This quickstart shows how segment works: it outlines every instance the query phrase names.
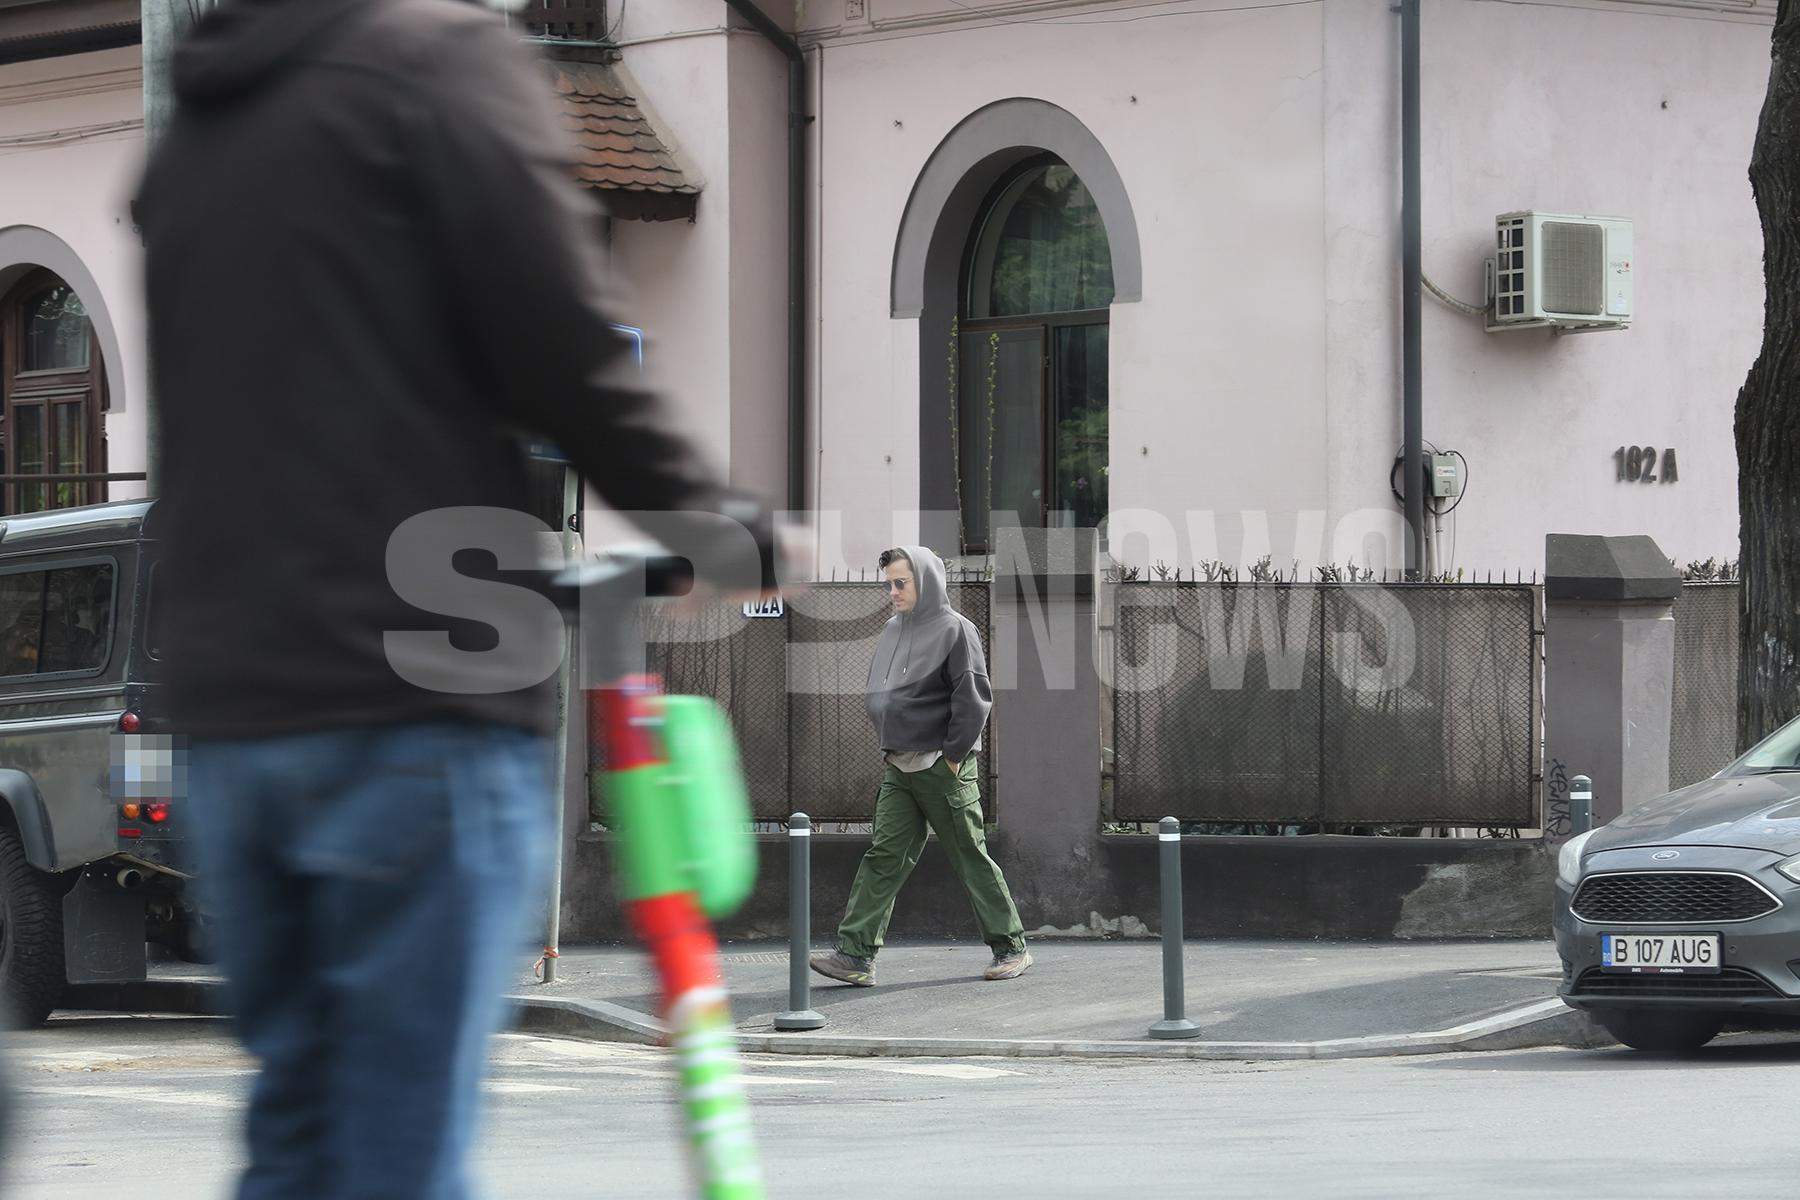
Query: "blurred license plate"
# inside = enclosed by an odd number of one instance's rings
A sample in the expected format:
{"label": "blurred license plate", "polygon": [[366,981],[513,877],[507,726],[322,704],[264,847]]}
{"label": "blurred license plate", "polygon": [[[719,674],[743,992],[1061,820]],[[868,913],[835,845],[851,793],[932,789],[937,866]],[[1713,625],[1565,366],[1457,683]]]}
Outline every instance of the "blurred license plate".
{"label": "blurred license plate", "polygon": [[1720,934],[1602,934],[1602,965],[1605,970],[1636,973],[1707,974],[1720,972]]}

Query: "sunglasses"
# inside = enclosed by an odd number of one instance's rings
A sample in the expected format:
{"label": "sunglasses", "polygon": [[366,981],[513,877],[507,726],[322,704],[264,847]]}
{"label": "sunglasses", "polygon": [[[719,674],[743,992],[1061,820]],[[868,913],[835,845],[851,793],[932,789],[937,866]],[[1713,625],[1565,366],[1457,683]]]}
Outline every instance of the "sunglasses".
{"label": "sunglasses", "polygon": [[887,580],[883,581],[886,589],[890,591],[904,592],[913,581],[908,578],[903,577],[897,579]]}

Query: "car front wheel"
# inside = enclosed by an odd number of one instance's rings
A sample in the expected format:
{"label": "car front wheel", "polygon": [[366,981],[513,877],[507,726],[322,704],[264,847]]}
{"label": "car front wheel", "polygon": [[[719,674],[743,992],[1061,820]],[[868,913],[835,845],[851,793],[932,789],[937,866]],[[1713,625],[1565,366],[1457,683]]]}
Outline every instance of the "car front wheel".
{"label": "car front wheel", "polygon": [[1611,1035],[1626,1046],[1640,1051],[1683,1052],[1697,1050],[1713,1039],[1720,1031],[1724,1022],[1721,1016],[1699,1013],[1619,1010],[1593,1014]]}
{"label": "car front wheel", "polygon": [[54,877],[37,870],[27,862],[21,842],[13,831],[0,826],[0,1022],[21,1028],[35,1026],[45,1020],[60,998],[65,985],[61,894]]}

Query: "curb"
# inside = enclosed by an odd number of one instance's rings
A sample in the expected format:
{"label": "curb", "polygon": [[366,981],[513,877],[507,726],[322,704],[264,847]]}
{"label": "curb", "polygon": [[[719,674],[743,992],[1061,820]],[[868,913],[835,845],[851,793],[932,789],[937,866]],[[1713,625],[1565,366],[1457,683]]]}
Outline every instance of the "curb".
{"label": "curb", "polygon": [[583,1039],[656,1046],[665,1042],[669,1031],[664,1023],[644,1014],[605,1001],[513,995],[507,997],[516,1006],[512,1027],[519,1031],[575,1037]]}
{"label": "curb", "polygon": [[[802,1056],[909,1057],[1109,1058],[1253,1061],[1332,1060],[1552,1047],[1589,1048],[1608,1045],[1614,1041],[1586,1016],[1552,997],[1442,1030],[1394,1035],[1376,1035],[1306,1042],[1124,1041],[876,1037],[806,1033],[792,1034],[738,1033],[737,1046],[743,1052]],[[667,1026],[647,1015],[607,1003],[514,994],[511,998],[519,1007],[518,1029],[604,1041],[656,1045],[666,1039]]]}
{"label": "curb", "polygon": [[[742,1052],[802,1056],[883,1057],[971,1057],[1260,1061],[1334,1060],[1553,1047],[1594,1048],[1615,1043],[1589,1016],[1552,997],[1436,1031],[1310,1041],[1256,1042],[921,1038],[801,1033],[738,1033],[737,1044]],[[512,1027],[520,1031],[634,1045],[665,1045],[669,1029],[658,1019],[607,1001],[514,994],[507,997],[515,1006]],[[63,1007],[96,1011],[218,1015],[225,1011],[222,979],[184,978],[74,987]]]}

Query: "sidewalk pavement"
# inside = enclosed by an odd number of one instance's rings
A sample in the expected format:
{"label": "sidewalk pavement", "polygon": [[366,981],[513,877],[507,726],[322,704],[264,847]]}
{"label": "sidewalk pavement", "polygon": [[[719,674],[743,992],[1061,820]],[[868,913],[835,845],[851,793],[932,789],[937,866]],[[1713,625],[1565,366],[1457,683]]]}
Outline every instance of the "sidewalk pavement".
{"label": "sidewalk pavement", "polygon": [[[890,944],[877,959],[877,987],[853,988],[811,973],[811,1005],[828,1023],[816,1033],[775,1033],[772,1018],[788,1008],[788,955],[785,943],[724,944],[721,953],[743,1047],[755,1051],[827,1054],[966,1054],[1252,1058],[1340,1057],[1547,1045],[1595,1045],[1607,1040],[1583,1017],[1554,999],[1561,967],[1549,941],[1467,941],[1386,943],[1295,941],[1191,941],[1185,945],[1186,1015],[1201,1031],[1194,1041],[1150,1040],[1146,1028],[1162,1016],[1161,948],[1155,940],[1032,942],[1034,966],[1020,979],[990,983],[979,978],[991,955],[981,943]],[[570,947],[558,959],[556,983],[542,986],[526,975],[514,993],[525,1005],[524,1026],[616,1040],[658,1041],[656,985],[644,954],[630,947]]]}
{"label": "sidewalk pavement", "polygon": [[[979,977],[992,956],[980,942],[890,944],[877,959],[877,987],[854,989],[809,972],[811,1007],[827,1020],[817,1032],[776,1032],[773,1017],[788,1009],[788,956],[786,943],[726,943],[720,952],[744,1051],[820,1055],[1203,1058],[1241,1061],[1362,1057],[1611,1043],[1589,1019],[1554,998],[1561,967],[1550,941],[1337,942],[1333,941],[1190,941],[1184,946],[1186,1017],[1200,1027],[1195,1040],[1149,1039],[1147,1028],[1162,1017],[1161,946],[1156,939],[1069,940],[1032,941],[1033,967],[1019,979],[989,983]],[[657,1044],[667,1032],[657,1016],[657,987],[646,956],[633,946],[565,947],[552,985],[539,984],[525,971],[513,991],[521,1029],[601,1040]],[[222,1002],[215,968],[156,964],[149,985],[83,989],[70,1005],[128,1011],[216,1011]]]}

